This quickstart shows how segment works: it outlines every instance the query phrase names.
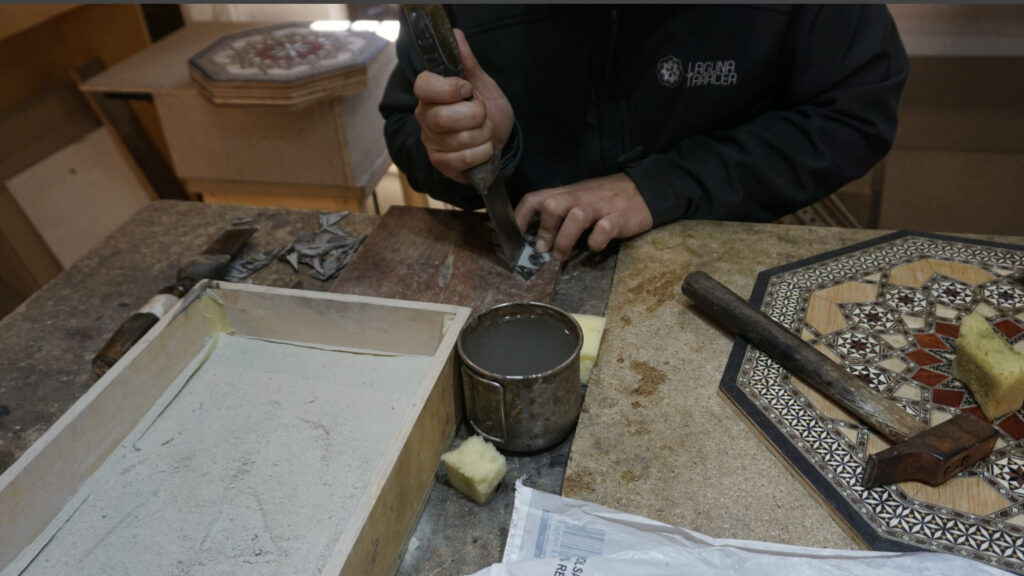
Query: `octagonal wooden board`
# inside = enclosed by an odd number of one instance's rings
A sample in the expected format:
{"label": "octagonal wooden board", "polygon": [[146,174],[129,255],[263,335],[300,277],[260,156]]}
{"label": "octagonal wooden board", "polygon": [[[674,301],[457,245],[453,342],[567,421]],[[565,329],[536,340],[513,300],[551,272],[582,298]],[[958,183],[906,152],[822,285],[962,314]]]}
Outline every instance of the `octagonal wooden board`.
{"label": "octagonal wooden board", "polygon": [[[1024,247],[922,233],[900,232],[760,273],[751,298],[753,304],[920,419],[934,425],[964,410],[984,417],[968,389],[950,375],[960,320],[974,310],[983,314],[1017,351],[1024,352]],[[937,550],[964,556],[1024,575],[1024,410],[992,422],[1001,435],[992,456],[938,488],[914,482],[867,490],[859,484],[866,456],[890,445],[848,413],[794,377],[745,341],[737,339],[721,383],[721,390],[858,538],[872,548],[882,550]]]}
{"label": "octagonal wooden board", "polygon": [[387,40],[370,31],[316,31],[309,22],[287,22],[237,32],[223,36],[189,59],[189,72],[201,92],[216,104],[295,105],[322,99],[358,93],[368,88],[368,64],[389,45]]}

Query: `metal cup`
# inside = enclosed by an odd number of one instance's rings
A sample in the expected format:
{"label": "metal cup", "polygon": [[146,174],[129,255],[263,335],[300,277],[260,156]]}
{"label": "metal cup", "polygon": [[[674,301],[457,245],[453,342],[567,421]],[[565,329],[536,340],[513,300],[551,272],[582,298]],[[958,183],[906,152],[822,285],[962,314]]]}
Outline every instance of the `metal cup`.
{"label": "metal cup", "polygon": [[[474,316],[461,331],[457,344],[458,353],[462,363],[461,372],[467,417],[472,429],[498,447],[511,452],[537,452],[553,447],[569,436],[579,416],[582,402],[579,367],[583,336],[582,329],[571,315],[550,305],[532,302],[516,302],[498,305]],[[465,346],[483,329],[495,322],[523,316],[540,316],[555,320],[560,328],[564,328],[575,341],[572,351],[555,367],[536,374],[519,375],[499,374],[483,368],[466,355]]]}

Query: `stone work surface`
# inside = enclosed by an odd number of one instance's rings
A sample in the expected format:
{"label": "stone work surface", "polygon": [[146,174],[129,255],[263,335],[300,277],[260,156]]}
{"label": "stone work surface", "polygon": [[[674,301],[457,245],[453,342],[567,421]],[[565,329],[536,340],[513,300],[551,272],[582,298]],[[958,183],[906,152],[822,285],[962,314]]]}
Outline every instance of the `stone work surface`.
{"label": "stone work surface", "polygon": [[[608,307],[606,332],[576,433],[562,493],[723,538],[739,538],[838,548],[859,548],[864,544],[831,515],[832,509],[784,462],[744,415],[718,390],[734,341],[733,335],[699,312],[679,290],[685,276],[692,271],[704,270],[742,296],[749,297],[759,272],[882,236],[883,231],[695,221],[663,227],[623,246]],[[885,324],[890,315],[867,307],[850,306],[838,315],[840,321]],[[882,343],[847,339],[846,353],[868,354]],[[1012,238],[991,238],[1010,243]]]}

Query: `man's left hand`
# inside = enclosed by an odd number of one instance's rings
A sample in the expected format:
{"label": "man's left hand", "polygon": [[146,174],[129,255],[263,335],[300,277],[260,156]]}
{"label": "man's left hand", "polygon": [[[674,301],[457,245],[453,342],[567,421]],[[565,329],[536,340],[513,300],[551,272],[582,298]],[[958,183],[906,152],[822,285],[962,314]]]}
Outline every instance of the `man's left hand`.
{"label": "man's left hand", "polygon": [[520,228],[524,232],[535,215],[540,214],[540,226],[537,236],[536,246],[539,252],[551,251],[554,260],[563,261],[568,258],[574,245],[583,233],[593,225],[593,229],[587,240],[588,249],[595,252],[603,250],[612,239],[633,237],[652,228],[653,220],[649,209],[632,180],[623,172],[614,175],[586,180],[571,185],[536,191],[525,195],[515,209],[515,217]]}

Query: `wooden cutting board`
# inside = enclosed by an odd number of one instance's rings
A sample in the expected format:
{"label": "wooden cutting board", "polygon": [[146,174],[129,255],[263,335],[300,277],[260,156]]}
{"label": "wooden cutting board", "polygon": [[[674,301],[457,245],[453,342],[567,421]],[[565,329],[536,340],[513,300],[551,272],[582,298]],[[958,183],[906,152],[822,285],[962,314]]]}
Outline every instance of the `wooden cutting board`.
{"label": "wooden cutting board", "polygon": [[487,216],[481,213],[393,206],[385,214],[331,288],[335,292],[466,306],[478,311],[499,303],[515,301],[550,302],[557,283],[559,268],[555,262],[548,263],[530,281],[525,281],[506,268],[496,255]]}
{"label": "wooden cutting board", "polygon": [[[1024,247],[919,233],[897,233],[760,273],[751,298],[752,303],[925,423],[936,425],[963,411],[984,417],[969,390],[951,375],[960,320],[976,311],[1017,350],[1024,353],[1024,288],[1019,279],[1024,272]],[[890,445],[873,431],[743,341],[737,340],[721,383],[724,392],[786,460],[863,542],[876,549],[919,549],[948,551],[1024,575],[1024,409],[992,422],[1001,435],[992,455],[970,470],[936,488],[913,482],[867,490],[859,483],[866,457]]]}

